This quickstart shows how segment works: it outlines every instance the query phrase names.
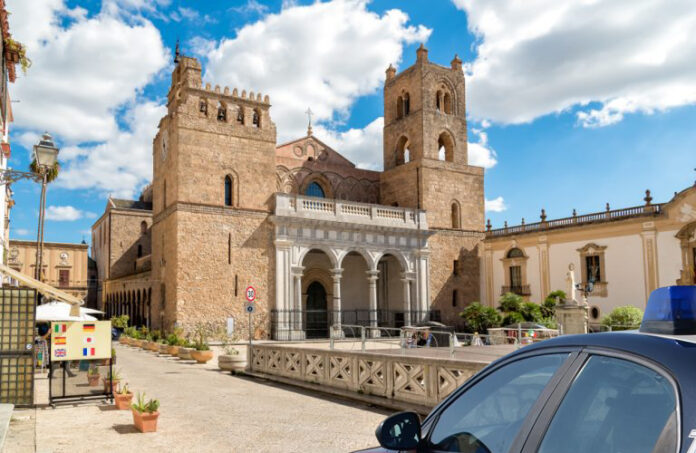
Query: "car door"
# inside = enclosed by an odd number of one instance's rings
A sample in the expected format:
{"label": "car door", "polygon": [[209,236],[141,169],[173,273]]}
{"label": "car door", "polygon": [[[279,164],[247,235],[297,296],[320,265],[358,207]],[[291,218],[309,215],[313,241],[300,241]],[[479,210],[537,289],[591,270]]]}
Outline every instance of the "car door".
{"label": "car door", "polygon": [[566,387],[558,386],[550,397],[524,445],[523,453],[644,453],[674,453],[680,450],[680,415],[678,387],[669,373],[655,363],[627,354],[588,350],[579,356],[581,363],[572,379]]}
{"label": "car door", "polygon": [[537,352],[532,354],[511,357],[477,378],[441,404],[424,423],[423,451],[436,452],[494,453],[507,453],[511,451],[518,451],[547,399],[570,371],[579,353],[570,350]]}

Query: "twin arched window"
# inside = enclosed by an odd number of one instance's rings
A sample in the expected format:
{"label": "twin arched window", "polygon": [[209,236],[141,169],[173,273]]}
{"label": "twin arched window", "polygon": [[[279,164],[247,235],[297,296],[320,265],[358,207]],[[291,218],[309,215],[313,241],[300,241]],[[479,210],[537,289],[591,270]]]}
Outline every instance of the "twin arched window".
{"label": "twin arched window", "polygon": [[323,189],[320,184],[315,181],[309,184],[305,190],[305,195],[314,197],[325,198],[325,193]]}
{"label": "twin arched window", "polygon": [[436,94],[436,110],[439,112],[443,112],[446,114],[452,114],[453,110],[452,99],[451,95],[445,89],[439,89]]}
{"label": "twin arched window", "polygon": [[400,119],[410,114],[410,97],[409,93],[404,93],[403,95],[398,97],[397,102],[397,119]]}

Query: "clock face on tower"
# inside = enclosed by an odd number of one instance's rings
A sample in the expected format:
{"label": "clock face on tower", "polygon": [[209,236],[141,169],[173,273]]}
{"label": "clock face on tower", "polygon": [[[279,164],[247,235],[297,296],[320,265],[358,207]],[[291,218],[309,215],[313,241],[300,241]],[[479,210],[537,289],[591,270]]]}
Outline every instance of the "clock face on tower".
{"label": "clock face on tower", "polygon": [[161,157],[162,161],[165,161],[167,156],[168,138],[167,133],[163,134],[161,152]]}

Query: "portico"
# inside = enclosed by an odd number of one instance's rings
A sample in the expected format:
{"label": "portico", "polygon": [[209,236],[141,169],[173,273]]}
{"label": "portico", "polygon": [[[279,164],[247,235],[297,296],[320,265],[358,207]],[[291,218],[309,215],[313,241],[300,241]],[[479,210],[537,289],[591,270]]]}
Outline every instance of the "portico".
{"label": "portico", "polygon": [[276,272],[276,305],[273,311],[272,336],[277,339],[325,338],[329,336],[329,326],[342,324],[378,326],[397,326],[414,323],[429,318],[429,263],[428,238],[432,233],[428,230],[425,212],[413,209],[277,193],[275,197],[275,211],[271,219],[275,226]]}

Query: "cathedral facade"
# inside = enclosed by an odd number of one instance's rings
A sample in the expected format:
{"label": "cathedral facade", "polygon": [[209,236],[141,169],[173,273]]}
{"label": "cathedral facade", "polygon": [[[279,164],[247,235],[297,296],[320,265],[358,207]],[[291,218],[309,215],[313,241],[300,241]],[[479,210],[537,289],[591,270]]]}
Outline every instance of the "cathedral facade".
{"label": "cathedral facade", "polygon": [[167,330],[179,326],[189,329],[200,323],[224,325],[232,317],[239,332],[247,332],[247,317],[244,312],[246,289],[253,286],[257,295],[252,331],[257,338],[298,339],[327,336],[331,325],[399,326],[429,320],[455,323],[464,304],[480,298],[479,246],[484,236],[483,168],[468,166],[464,77],[458,57],[447,68],[430,62],[425,48],[419,48],[415,64],[398,74],[392,66],[387,70],[384,91],[384,172],[362,170],[312,134],[278,146],[269,96],[203,84],[198,60],[180,56],[173,72],[168,98],[168,110],[153,141],[153,180],[138,201],[110,199],[104,214],[93,224],[93,248],[99,271],[101,304],[108,314],[128,313],[134,323]]}

